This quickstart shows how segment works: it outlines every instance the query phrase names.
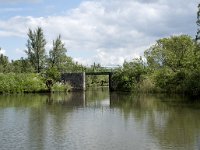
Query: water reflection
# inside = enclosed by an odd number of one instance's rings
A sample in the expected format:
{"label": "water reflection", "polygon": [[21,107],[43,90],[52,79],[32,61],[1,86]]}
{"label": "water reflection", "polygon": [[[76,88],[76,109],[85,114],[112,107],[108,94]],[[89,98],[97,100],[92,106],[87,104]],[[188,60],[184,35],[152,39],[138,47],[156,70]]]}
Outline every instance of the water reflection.
{"label": "water reflection", "polygon": [[135,149],[139,150],[152,149],[169,149],[173,150],[184,149],[200,149],[200,102],[188,101],[185,97],[160,95],[137,95],[125,93],[109,93],[108,89],[102,88],[97,89],[91,89],[85,92],[76,92],[68,94],[63,94],[59,93],[38,95],[34,94],[20,95],[14,95],[0,96],[0,141],[1,149],[46,149],[50,150],[57,149],[92,149],[96,150],[107,149]]}
{"label": "water reflection", "polygon": [[90,88],[90,89],[86,91],[86,106],[88,107],[99,108],[106,107],[110,107],[110,99],[108,90],[109,90],[107,86],[107,88],[103,87],[99,87],[97,88]]}
{"label": "water reflection", "polygon": [[200,121],[198,116],[200,115],[199,102],[192,102],[184,97],[177,96],[155,95],[135,95],[120,93],[111,93],[111,108],[119,109],[124,116],[125,120],[126,119],[134,118],[142,127],[145,123],[148,129],[148,133],[151,137],[156,139],[159,145],[159,149],[175,149],[173,150],[182,149],[199,149]]}
{"label": "water reflection", "polygon": [[67,94],[61,93],[49,94],[47,98],[46,103],[49,105],[63,105],[63,107],[67,106],[68,107],[84,107],[85,105],[85,92],[74,92]]}

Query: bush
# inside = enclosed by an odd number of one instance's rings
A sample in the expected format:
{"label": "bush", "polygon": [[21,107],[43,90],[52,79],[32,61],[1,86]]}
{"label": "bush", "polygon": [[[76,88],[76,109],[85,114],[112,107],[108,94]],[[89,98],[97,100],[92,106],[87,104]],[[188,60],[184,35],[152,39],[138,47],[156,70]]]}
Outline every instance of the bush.
{"label": "bush", "polygon": [[143,80],[141,82],[139,86],[139,92],[146,93],[152,93],[161,92],[161,90],[157,87],[155,85],[155,83],[154,83],[152,78],[148,76],[149,77],[147,77]]}
{"label": "bush", "polygon": [[63,83],[57,82],[52,86],[52,90],[51,88],[52,92],[69,92],[71,89],[71,85],[68,83]]}
{"label": "bush", "polygon": [[31,92],[35,92],[46,91],[46,86],[39,74],[13,74],[15,73],[3,74],[1,72],[0,77],[0,93],[18,93]]}
{"label": "bush", "polygon": [[190,73],[187,78],[187,80],[185,80],[185,86],[186,84],[185,89],[186,93],[193,96],[200,96],[200,81],[199,83],[200,79],[200,72],[198,71],[195,72],[195,71],[191,73]]}

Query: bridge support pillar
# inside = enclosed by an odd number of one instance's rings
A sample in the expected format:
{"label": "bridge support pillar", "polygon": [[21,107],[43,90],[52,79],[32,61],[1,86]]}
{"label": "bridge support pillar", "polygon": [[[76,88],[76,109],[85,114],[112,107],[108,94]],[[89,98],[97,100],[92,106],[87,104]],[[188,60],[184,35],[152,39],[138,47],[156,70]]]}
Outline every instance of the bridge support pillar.
{"label": "bridge support pillar", "polygon": [[72,91],[85,91],[86,88],[85,83],[85,72],[81,73],[65,73],[61,75],[61,80],[65,82],[63,83],[69,83],[72,87]]}
{"label": "bridge support pillar", "polygon": [[109,91],[112,91],[113,90],[112,85],[112,73],[110,73],[109,76]]}

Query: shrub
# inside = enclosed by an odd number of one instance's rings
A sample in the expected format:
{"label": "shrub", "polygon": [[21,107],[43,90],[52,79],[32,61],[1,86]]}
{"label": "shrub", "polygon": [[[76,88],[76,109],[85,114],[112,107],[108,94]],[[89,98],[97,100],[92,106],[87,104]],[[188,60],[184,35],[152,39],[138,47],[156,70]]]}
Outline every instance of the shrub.
{"label": "shrub", "polygon": [[43,81],[39,74],[18,74],[11,73],[7,74],[0,74],[0,93],[17,93],[32,92],[36,92],[45,91],[46,89],[45,83]]}
{"label": "shrub", "polygon": [[52,86],[52,90],[51,88],[52,92],[67,92],[71,90],[71,85],[68,83],[63,83],[57,82]]}
{"label": "shrub", "polygon": [[153,79],[150,78],[152,77],[147,77],[143,80],[142,80],[139,86],[139,92],[146,93],[155,93],[159,91],[160,93],[161,91],[155,86],[155,82],[154,84]]}

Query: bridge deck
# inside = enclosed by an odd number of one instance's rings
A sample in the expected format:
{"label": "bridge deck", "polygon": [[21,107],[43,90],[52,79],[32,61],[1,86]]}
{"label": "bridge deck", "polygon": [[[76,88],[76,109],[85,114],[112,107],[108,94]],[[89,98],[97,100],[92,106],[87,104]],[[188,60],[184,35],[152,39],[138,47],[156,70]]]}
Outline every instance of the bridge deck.
{"label": "bridge deck", "polygon": [[111,75],[113,73],[111,72],[86,72],[85,75]]}

